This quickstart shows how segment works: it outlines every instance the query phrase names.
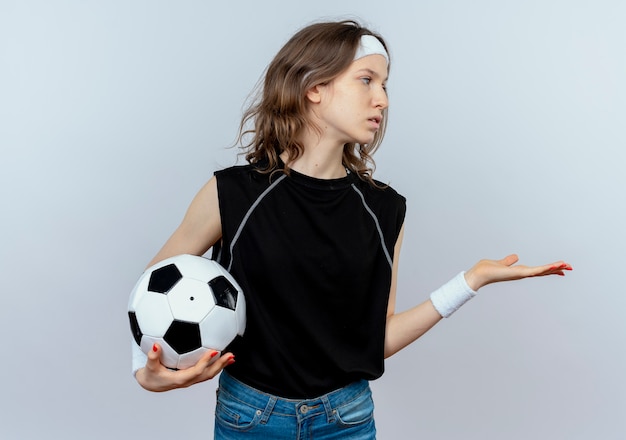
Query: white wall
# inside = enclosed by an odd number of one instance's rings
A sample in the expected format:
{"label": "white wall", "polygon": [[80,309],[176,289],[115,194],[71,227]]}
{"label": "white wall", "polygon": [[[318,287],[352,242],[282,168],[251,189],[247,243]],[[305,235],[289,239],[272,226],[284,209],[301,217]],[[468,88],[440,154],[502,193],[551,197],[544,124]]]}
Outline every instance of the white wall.
{"label": "white wall", "polygon": [[393,52],[389,135],[378,155],[378,178],[389,182],[410,200],[401,266],[399,309],[424,300],[430,291],[480,258],[499,258],[516,251],[526,264],[541,264],[564,258],[575,267],[565,278],[536,279],[484,288],[478,298],[416,343],[388,361],[386,375],[374,384],[379,439],[626,439],[626,325],[622,316],[626,303],[623,279],[626,119],[625,3],[617,0],[472,1],[328,1],[304,2],[98,1],[0,1],[0,193],[2,204],[0,255],[2,286],[0,313],[2,390],[0,394],[1,439],[212,438],[214,382],[159,395],[142,391],[131,377],[126,300],[140,272],[179,222],[193,195],[216,169],[234,163],[236,151],[224,149],[233,141],[243,102],[273,55],[295,30],[319,18],[358,17],[385,36]]}

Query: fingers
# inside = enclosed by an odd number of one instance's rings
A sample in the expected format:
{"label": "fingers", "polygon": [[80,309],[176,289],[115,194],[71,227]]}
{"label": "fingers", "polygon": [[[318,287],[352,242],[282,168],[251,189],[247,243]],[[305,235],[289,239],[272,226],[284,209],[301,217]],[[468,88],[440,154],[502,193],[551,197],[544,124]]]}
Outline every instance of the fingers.
{"label": "fingers", "polygon": [[551,265],[550,270],[561,270],[559,271],[568,270],[572,271],[572,266],[562,261]]}
{"label": "fingers", "polygon": [[209,350],[201,357],[193,368],[195,368],[199,371],[205,370],[210,367],[217,368],[218,371],[233,363],[234,363],[234,355],[231,353],[226,353],[218,357],[220,353],[219,351]]}
{"label": "fingers", "polygon": [[[514,266],[517,270],[523,270],[527,275],[525,276],[540,276],[554,274],[563,276],[565,271],[571,271],[573,266],[563,261],[559,261],[557,262],[541,266],[532,267],[521,265]],[[520,260],[516,254],[512,254],[498,261],[500,264],[511,267]]]}
{"label": "fingers", "polygon": [[569,271],[573,270],[571,265],[562,261],[554,263],[539,268],[538,274],[534,276],[554,275],[565,276],[565,271]]}
{"label": "fingers", "polygon": [[226,353],[220,357],[215,363],[217,367],[218,367],[220,371],[235,362],[235,358],[234,354],[230,353]]}
{"label": "fingers", "polygon": [[198,375],[202,374],[202,373],[218,359],[219,351],[213,350],[209,350],[204,354],[192,368],[195,369]]}
{"label": "fingers", "polygon": [[182,380],[182,386],[189,386],[193,384],[205,381],[213,378],[225,368],[235,362],[233,353],[226,353],[219,357],[219,351],[212,350],[205,353],[195,365],[185,370],[180,370],[176,372]]}

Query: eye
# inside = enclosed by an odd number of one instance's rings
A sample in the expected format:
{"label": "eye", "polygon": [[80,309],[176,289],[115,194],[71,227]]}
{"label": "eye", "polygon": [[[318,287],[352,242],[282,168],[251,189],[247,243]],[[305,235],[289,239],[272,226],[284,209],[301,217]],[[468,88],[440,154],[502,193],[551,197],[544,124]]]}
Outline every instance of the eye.
{"label": "eye", "polygon": [[367,85],[369,85],[372,79],[370,78],[372,77],[364,77],[360,78],[363,83]]}

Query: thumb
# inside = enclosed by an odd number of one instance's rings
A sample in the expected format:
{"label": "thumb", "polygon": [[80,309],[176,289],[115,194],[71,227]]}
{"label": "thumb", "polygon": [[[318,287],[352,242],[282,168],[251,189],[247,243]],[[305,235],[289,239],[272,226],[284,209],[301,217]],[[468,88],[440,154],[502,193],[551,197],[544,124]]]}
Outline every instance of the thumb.
{"label": "thumb", "polygon": [[515,254],[511,254],[500,260],[501,263],[507,266],[511,266],[519,261],[519,257]]}
{"label": "thumb", "polygon": [[147,355],[148,359],[148,363],[152,364],[159,363],[160,363],[161,349],[161,347],[156,343],[154,343],[152,349],[149,351]]}

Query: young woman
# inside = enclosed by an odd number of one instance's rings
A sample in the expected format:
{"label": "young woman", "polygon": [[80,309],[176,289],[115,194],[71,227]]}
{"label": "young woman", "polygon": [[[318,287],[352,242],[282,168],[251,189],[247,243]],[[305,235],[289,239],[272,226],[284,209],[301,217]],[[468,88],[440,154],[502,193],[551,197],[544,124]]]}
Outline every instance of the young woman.
{"label": "young woman", "polygon": [[248,164],[218,171],[194,198],[182,222],[150,264],[183,253],[202,255],[212,247],[213,257],[230,271],[246,293],[248,321],[245,335],[232,343],[228,351],[215,361],[215,353],[208,352],[193,368],[177,371],[168,370],[159,361],[161,349],[157,344],[147,358],[135,346],[134,365],[137,381],[147,390],[162,391],[188,386],[220,375],[215,426],[215,439],[258,438],[375,439],[373,407],[368,381],[382,376],[384,360],[414,341],[443,318],[449,316],[485,284],[551,274],[561,275],[572,267],[562,261],[532,268],[516,264],[515,254],[498,261],[484,259],[431,294],[429,300],[400,314],[395,311],[397,269],[404,227],[405,199],[390,187],[374,180],[372,155],[383,139],[389,102],[386,92],[389,58],[384,39],[353,21],[315,23],[294,34],[268,66],[260,96],[244,115],[239,133]]}

